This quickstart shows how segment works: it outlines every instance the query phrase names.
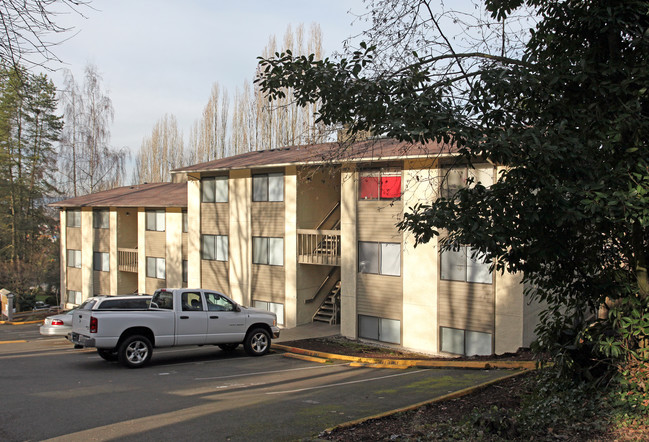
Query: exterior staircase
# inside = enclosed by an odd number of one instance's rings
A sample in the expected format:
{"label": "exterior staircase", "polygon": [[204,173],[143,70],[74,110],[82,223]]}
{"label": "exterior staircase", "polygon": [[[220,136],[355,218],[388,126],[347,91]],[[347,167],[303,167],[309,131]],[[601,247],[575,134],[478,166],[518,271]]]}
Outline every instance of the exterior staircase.
{"label": "exterior staircase", "polygon": [[333,325],[339,323],[340,297],[341,282],[338,280],[330,292],[326,297],[314,315],[313,314],[312,322],[324,322]]}

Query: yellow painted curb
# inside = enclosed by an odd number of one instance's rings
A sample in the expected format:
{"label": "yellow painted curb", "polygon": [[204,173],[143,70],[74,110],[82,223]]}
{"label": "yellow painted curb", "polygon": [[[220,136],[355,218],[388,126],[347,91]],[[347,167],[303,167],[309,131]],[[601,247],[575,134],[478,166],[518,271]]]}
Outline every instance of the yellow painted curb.
{"label": "yellow painted curb", "polygon": [[282,356],[286,357],[303,360],[312,362],[323,363],[331,363],[331,360],[325,359],[309,356],[292,353],[286,353]]}
{"label": "yellow painted curb", "polygon": [[25,343],[28,341],[24,340],[14,340],[10,341],[0,341],[0,344],[4,344],[21,343]]}
{"label": "yellow painted curb", "polygon": [[385,368],[406,368],[410,367],[427,368],[454,368],[477,369],[519,369],[532,370],[536,368],[536,361],[479,361],[441,360],[412,360],[367,358],[333,354],[302,349],[274,343],[273,347],[291,353],[323,359],[330,359],[347,361],[355,363],[375,366]]}
{"label": "yellow painted curb", "polygon": [[403,369],[407,369],[412,367],[410,366],[403,365],[385,364],[371,364],[355,362],[351,362],[348,366],[355,367],[359,367],[380,368]]}
{"label": "yellow painted curb", "polygon": [[13,321],[0,321],[0,324],[13,325],[17,325],[34,324],[43,323],[44,320],[42,319],[38,320],[28,321],[19,322]]}
{"label": "yellow painted curb", "polygon": [[527,373],[526,371],[523,371],[511,374],[504,377],[488,381],[484,383],[441,396],[433,399],[421,402],[408,406],[392,410],[371,416],[350,421],[337,425],[334,427],[326,429],[323,433],[329,433],[339,429],[347,428],[358,425],[370,420],[383,418],[398,413],[414,410],[423,406],[434,403],[456,398],[464,396],[501,381]]}

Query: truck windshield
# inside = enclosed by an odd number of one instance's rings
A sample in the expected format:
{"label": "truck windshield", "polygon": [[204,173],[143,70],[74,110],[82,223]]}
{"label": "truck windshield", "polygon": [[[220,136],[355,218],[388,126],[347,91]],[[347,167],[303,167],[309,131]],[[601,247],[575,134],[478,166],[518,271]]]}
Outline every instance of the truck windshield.
{"label": "truck windshield", "polygon": [[173,310],[173,293],[168,291],[162,290],[157,290],[154,294],[151,300],[150,307],[153,308],[164,309],[168,309]]}

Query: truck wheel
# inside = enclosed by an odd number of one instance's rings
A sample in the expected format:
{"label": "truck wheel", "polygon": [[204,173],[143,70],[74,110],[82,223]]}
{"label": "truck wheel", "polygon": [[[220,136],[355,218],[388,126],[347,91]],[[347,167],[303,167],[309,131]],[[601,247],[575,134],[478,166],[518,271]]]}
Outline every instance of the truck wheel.
{"label": "truck wheel", "polygon": [[270,346],[270,335],[265,329],[261,328],[257,328],[250,331],[246,336],[244,343],[244,348],[247,354],[251,356],[261,356],[269,352]]}
{"label": "truck wheel", "polygon": [[225,352],[233,352],[237,348],[239,344],[235,344],[234,343],[230,344],[219,344],[218,347]]}
{"label": "truck wheel", "polygon": [[116,351],[111,349],[97,349],[97,352],[100,357],[107,361],[117,361],[118,359],[118,355]]}
{"label": "truck wheel", "polygon": [[138,368],[147,364],[151,358],[152,354],[152,346],[148,338],[140,335],[133,335],[124,340],[120,346],[118,352],[118,358],[120,363],[129,368]]}

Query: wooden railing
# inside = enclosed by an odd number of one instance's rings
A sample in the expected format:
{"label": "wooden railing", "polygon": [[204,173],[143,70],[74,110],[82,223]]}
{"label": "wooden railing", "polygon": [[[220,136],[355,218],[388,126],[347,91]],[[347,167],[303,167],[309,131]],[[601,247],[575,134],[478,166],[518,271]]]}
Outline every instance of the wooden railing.
{"label": "wooden railing", "polygon": [[120,248],[118,250],[118,269],[121,271],[137,273],[138,271],[138,249]]}
{"label": "wooden railing", "polygon": [[297,250],[299,263],[335,266],[340,266],[340,249],[341,247],[339,230],[316,230],[298,229],[298,239]]}

